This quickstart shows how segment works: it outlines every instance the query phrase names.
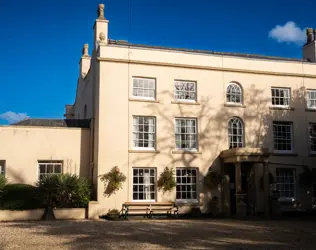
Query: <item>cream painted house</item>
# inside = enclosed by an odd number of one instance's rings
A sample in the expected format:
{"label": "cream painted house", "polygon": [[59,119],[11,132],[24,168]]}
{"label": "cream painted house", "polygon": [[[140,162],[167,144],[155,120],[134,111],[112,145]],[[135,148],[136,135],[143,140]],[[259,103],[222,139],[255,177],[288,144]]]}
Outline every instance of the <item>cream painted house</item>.
{"label": "cream painted house", "polygon": [[[66,106],[65,121],[58,127],[48,122],[44,127],[41,120],[32,125],[32,119],[10,126],[0,128],[0,140],[9,143],[0,151],[1,169],[12,180],[33,183],[40,174],[71,171],[90,178],[93,183],[95,198],[89,205],[89,217],[94,218],[113,208],[121,209],[123,202],[164,201],[176,201],[182,213],[198,206],[204,212],[213,212],[209,203],[216,195],[219,199],[218,211],[226,216],[247,211],[248,215],[269,214],[270,174],[280,192],[279,201],[286,202],[294,209],[310,209],[316,194],[316,184],[306,187],[299,175],[308,169],[314,171],[316,155],[316,31],[307,28],[307,42],[303,48],[303,60],[255,55],[168,48],[134,44],[108,38],[109,21],[104,17],[104,5],[100,4],[98,11],[99,15],[94,24],[94,43],[90,57],[87,43],[83,48],[75,104]],[[107,172],[116,165],[128,177],[122,189],[110,197],[103,196],[104,187],[98,176]],[[166,166],[175,168],[177,185],[173,192],[165,194],[158,192],[156,185],[157,179]],[[203,178],[210,169],[221,172],[225,177],[224,183],[212,191],[203,187]]]}

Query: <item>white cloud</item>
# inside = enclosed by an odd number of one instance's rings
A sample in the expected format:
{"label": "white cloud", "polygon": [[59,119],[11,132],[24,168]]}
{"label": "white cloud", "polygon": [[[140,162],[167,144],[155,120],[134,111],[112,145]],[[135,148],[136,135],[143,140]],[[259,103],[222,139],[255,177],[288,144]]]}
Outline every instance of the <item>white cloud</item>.
{"label": "white cloud", "polygon": [[294,43],[300,45],[304,43],[306,39],[306,35],[305,30],[307,29],[302,29],[296,25],[293,21],[287,21],[283,26],[281,25],[276,25],[276,27],[270,30],[269,34],[269,38],[270,37],[276,40],[280,43],[284,42],[289,43]]}
{"label": "white cloud", "polygon": [[9,112],[6,112],[2,114],[0,114],[0,119],[2,119],[8,121],[11,125],[11,123],[15,123],[19,121],[23,120],[27,118],[28,118],[30,117],[26,114],[28,113],[16,113],[11,111],[7,111]]}

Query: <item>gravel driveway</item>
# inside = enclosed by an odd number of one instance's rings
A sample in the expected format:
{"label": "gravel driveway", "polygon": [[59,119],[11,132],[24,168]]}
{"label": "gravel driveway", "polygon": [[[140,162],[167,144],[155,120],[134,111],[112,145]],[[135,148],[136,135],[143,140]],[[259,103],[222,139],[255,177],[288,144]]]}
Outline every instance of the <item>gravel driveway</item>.
{"label": "gravel driveway", "polygon": [[137,250],[146,249],[196,249],[316,249],[316,225],[315,221],[308,220],[303,221],[295,220],[286,221],[282,220],[276,221],[240,221],[227,219],[223,220],[148,220],[112,221],[46,221],[34,222],[0,223],[0,249],[36,250],[53,249],[104,249],[108,250],[117,249],[133,249]]}

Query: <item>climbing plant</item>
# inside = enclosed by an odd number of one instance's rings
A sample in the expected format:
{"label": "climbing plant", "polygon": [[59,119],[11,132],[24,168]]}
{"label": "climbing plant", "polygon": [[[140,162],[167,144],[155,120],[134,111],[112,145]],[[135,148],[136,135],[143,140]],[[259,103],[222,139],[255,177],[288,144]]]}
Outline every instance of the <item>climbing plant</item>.
{"label": "climbing plant", "polygon": [[157,185],[159,191],[162,190],[163,192],[163,193],[172,191],[172,190],[176,185],[174,169],[172,168],[165,167],[164,171],[162,172],[161,173],[158,180]]}
{"label": "climbing plant", "polygon": [[121,172],[117,166],[115,166],[107,173],[100,176],[100,180],[104,183],[104,194],[105,196],[109,196],[116,192],[117,191],[122,188],[122,184],[126,181],[126,176]]}

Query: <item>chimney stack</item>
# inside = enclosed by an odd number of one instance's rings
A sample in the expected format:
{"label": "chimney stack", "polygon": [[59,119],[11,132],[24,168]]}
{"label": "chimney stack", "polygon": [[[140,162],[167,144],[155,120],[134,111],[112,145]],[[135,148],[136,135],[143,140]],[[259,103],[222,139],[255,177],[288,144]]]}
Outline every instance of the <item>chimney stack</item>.
{"label": "chimney stack", "polygon": [[307,39],[306,43],[303,47],[303,59],[309,62],[316,62],[316,30],[312,28],[307,28],[306,31],[306,35]]}
{"label": "chimney stack", "polygon": [[85,77],[88,72],[90,68],[91,61],[91,57],[89,55],[88,48],[88,44],[84,44],[84,46],[82,50],[82,55],[80,61],[80,75],[82,78],[86,78]]}
{"label": "chimney stack", "polygon": [[106,19],[104,13],[104,4],[99,4],[97,14],[98,12],[98,16],[95,22],[94,27],[94,40],[93,38],[94,44],[94,49],[97,50],[98,50],[99,45],[106,45],[108,42],[108,25],[109,21],[107,20]]}

